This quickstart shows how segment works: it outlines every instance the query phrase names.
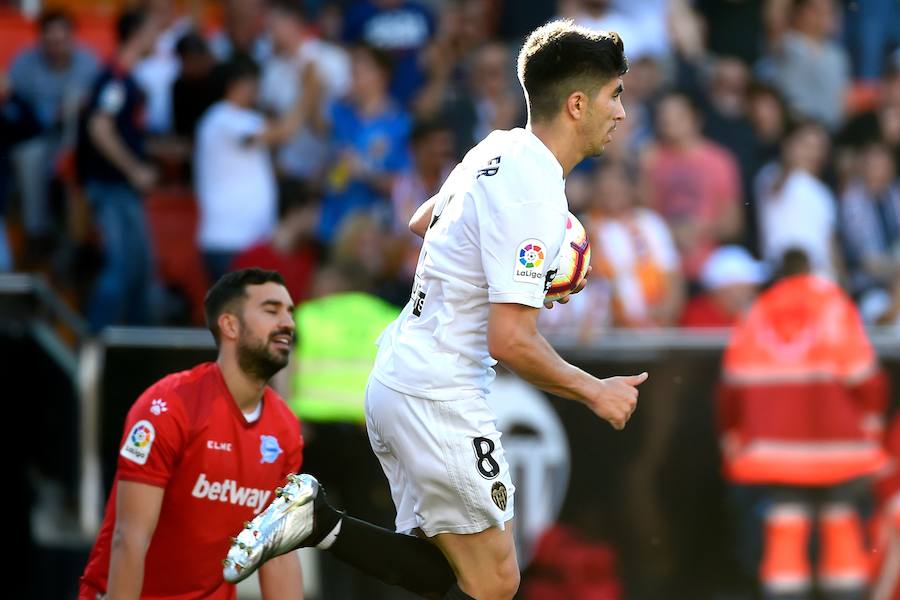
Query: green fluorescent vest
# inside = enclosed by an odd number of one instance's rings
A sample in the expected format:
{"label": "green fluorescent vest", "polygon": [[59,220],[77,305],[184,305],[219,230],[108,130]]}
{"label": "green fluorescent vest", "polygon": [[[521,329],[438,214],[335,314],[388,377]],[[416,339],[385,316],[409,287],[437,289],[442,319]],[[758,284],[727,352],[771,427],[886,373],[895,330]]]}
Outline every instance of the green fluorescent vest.
{"label": "green fluorescent vest", "polygon": [[297,363],[292,386],[291,408],[302,420],[314,422],[364,422],[365,391],[369,373],[373,365],[377,350],[375,343],[384,328],[396,318],[400,310],[387,302],[365,293],[353,292],[332,295],[303,303],[297,309],[295,316],[298,344],[294,359]]}

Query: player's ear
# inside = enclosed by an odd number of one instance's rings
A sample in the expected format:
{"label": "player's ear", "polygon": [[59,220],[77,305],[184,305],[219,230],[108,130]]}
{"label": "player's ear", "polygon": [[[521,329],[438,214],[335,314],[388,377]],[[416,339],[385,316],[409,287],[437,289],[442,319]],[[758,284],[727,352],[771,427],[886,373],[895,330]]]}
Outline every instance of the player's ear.
{"label": "player's ear", "polygon": [[568,97],[566,103],[566,110],[570,117],[576,120],[582,119],[588,109],[588,98],[586,94],[580,91],[574,91]]}
{"label": "player's ear", "polygon": [[223,312],[218,318],[218,323],[222,339],[236,340],[239,336],[240,328],[239,320],[237,316],[231,313]]}

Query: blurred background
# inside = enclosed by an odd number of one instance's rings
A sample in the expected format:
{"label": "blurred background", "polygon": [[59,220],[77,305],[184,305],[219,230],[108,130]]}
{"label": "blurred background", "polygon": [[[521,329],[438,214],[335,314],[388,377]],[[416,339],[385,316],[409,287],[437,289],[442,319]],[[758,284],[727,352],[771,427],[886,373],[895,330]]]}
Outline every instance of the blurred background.
{"label": "blurred background", "polygon": [[[593,274],[584,292],[541,318],[542,329],[566,358],[599,376],[649,371],[639,409],[626,430],[618,434],[572,403],[545,396],[502,372],[492,398],[517,481],[517,529],[524,575],[520,597],[530,599],[715,599],[771,597],[762,561],[770,540],[771,488],[730,476],[720,444],[722,360],[731,329],[781,273],[786,251],[800,251],[812,272],[839,285],[855,307],[885,375],[875,413],[890,425],[900,376],[900,2],[893,0],[455,0],[0,0],[0,340],[13,504],[6,516],[14,529],[16,598],[73,599],[112,478],[125,413],[141,391],[161,376],[215,356],[211,336],[203,329],[202,298],[210,283],[230,269],[254,266],[280,270],[297,305],[299,347],[291,367],[274,382],[304,422],[305,469],[320,477],[337,503],[354,514],[392,527],[393,511],[388,488],[365,435],[360,399],[376,335],[407,301],[421,241],[407,230],[408,219],[470,148],[492,130],[524,126],[527,112],[515,73],[516,52],[529,31],[557,16],[621,34],[630,64],[623,99],[627,114],[602,158],[586,160],[566,180],[569,205],[587,227],[593,248]],[[879,578],[879,520],[891,500],[890,467],[854,480],[853,505],[861,518],[868,582]],[[405,598],[311,551],[304,553],[310,598]],[[808,597],[864,598],[868,592],[833,596],[821,569]],[[118,17],[137,6],[151,19],[131,28]],[[829,538],[824,524],[811,539]],[[870,430],[880,445],[884,426]]]}

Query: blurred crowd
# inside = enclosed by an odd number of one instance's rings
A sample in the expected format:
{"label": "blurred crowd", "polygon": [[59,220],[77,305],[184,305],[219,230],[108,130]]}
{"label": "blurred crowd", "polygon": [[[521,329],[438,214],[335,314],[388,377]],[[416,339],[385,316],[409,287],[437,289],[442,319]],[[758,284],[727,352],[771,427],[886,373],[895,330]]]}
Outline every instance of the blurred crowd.
{"label": "blurred crowd", "polygon": [[36,43],[16,50],[0,74],[0,271],[41,271],[84,313],[95,331],[111,324],[197,323],[204,286],[231,268],[257,264],[282,271],[297,302],[312,296],[317,272],[332,264],[355,276],[353,286],[402,306],[408,296],[420,242],[406,227],[415,208],[434,193],[457,161],[491,130],[524,126],[527,115],[514,67],[517,48],[529,30],[557,16],[621,34],[630,63],[623,99],[628,114],[602,157],[585,161],[566,179],[570,208],[586,225],[592,242],[594,274],[586,290],[567,310],[548,312],[544,327],[591,342],[611,327],[730,326],[745,312],[790,249],[803,250],[817,273],[838,282],[856,301],[867,324],[900,324],[900,11],[892,0],[844,3],[827,0],[517,0],[230,0],[220,3],[146,0],[128,5],[109,24],[116,41],[100,56],[80,39],[79,20],[92,3],[51,3],[34,21]]}

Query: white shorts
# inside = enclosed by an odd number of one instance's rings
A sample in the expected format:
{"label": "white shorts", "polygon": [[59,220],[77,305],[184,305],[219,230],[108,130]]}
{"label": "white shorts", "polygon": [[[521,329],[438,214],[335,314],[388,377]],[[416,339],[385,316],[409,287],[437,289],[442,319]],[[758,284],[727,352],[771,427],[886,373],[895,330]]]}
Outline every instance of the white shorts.
{"label": "white shorts", "polygon": [[513,503],[514,489],[493,413],[481,396],[451,401],[437,401],[404,394],[389,388],[370,376],[367,389],[365,408],[369,440],[389,482],[396,511],[396,530],[404,534],[418,528],[428,537],[441,533],[472,534],[497,526],[501,529],[514,516]]}

